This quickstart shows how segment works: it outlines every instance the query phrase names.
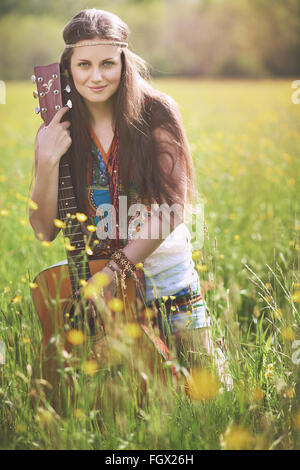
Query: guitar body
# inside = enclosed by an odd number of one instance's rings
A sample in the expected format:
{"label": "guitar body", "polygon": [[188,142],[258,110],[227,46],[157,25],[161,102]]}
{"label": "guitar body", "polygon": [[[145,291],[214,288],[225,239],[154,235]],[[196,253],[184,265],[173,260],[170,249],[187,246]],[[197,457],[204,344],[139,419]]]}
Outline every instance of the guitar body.
{"label": "guitar body", "polygon": [[[61,334],[65,350],[70,351],[71,345],[66,339],[66,335],[69,330],[70,317],[74,308],[74,299],[69,274],[68,264],[63,264],[48,268],[41,272],[34,280],[38,287],[32,290],[32,295],[34,304],[40,319],[43,330],[43,338],[42,343],[44,350],[48,346],[52,336],[59,332]],[[128,305],[126,312],[132,322],[134,318],[131,306],[133,307],[136,298],[135,285],[133,280],[129,280],[126,285],[126,296],[124,300]],[[93,260],[89,262],[90,271],[92,276],[103,269],[108,259]]]}
{"label": "guitar body", "polygon": [[[137,394],[141,397],[146,393],[146,382],[152,381],[156,383],[158,378],[165,383],[168,376],[168,370],[162,365],[168,357],[168,350],[166,346],[154,332],[143,316],[139,315],[143,312],[144,278],[143,271],[139,270],[137,281],[129,278],[124,285],[119,288],[117,297],[123,302],[123,309],[119,312],[112,311],[106,306],[100,311],[105,332],[94,336],[86,336],[82,330],[84,340],[79,344],[75,344],[68,339],[69,332],[75,330],[80,341],[81,328],[72,326],[71,321],[76,303],[73,295],[69,274],[68,263],[51,267],[41,272],[33,281],[38,285],[32,291],[32,298],[41,323],[43,334],[41,349],[34,371],[33,379],[47,380],[47,398],[57,410],[65,407],[64,397],[66,387],[72,388],[72,374],[63,373],[72,365],[74,369],[82,367],[83,362],[93,360],[98,364],[99,371],[110,368],[117,369],[125,366],[127,371],[134,379]],[[102,270],[108,260],[104,259],[89,260],[91,276]],[[110,386],[112,388],[111,378],[109,378]]]}

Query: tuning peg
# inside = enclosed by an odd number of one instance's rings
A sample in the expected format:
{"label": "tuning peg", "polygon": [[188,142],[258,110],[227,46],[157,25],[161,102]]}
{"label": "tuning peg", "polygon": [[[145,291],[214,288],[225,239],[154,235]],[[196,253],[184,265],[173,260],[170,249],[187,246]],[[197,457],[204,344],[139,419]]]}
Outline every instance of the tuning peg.
{"label": "tuning peg", "polygon": [[35,89],[33,92],[33,96],[35,99],[38,98],[38,93]]}
{"label": "tuning peg", "polygon": [[40,110],[41,109],[37,106],[35,109],[35,113],[38,114],[39,114]]}
{"label": "tuning peg", "polygon": [[68,93],[72,92],[71,91],[71,88],[69,84],[67,84],[66,88],[64,90]]}
{"label": "tuning peg", "polygon": [[34,84],[36,81],[36,76],[34,75],[31,76],[31,80]]}
{"label": "tuning peg", "polygon": [[72,107],[72,101],[69,99],[66,104],[67,108],[68,106],[70,110]]}

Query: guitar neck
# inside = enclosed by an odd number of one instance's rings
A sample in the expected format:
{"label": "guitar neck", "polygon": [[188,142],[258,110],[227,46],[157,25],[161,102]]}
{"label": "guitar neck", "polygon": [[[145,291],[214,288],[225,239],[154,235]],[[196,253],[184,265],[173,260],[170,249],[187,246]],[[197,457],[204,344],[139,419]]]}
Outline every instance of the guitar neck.
{"label": "guitar neck", "polygon": [[80,280],[87,281],[91,276],[89,265],[87,261],[87,256],[85,250],[85,243],[84,236],[81,225],[76,216],[78,211],[74,188],[73,187],[69,163],[66,162],[66,159],[62,159],[60,163],[59,172],[58,198],[59,212],[59,217],[65,224],[63,231],[68,261],[69,271],[73,294],[80,288]]}

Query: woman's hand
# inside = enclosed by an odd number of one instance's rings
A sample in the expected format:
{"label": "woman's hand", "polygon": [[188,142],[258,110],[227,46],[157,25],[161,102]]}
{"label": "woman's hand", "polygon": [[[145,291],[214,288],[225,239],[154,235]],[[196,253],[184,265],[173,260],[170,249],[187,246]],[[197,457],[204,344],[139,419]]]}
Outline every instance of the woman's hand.
{"label": "woman's hand", "polygon": [[[116,288],[115,275],[111,269],[105,266],[103,269],[94,275],[87,281],[87,285],[83,288],[85,297],[87,298],[89,304],[91,304],[91,309],[102,297],[106,303],[114,297],[116,292]],[[105,278],[100,279],[101,274],[105,275],[107,279],[107,282],[104,282]],[[76,294],[80,296],[80,288]],[[103,298],[101,292],[100,292],[102,288],[103,292]],[[91,287],[91,289],[88,288]]]}
{"label": "woman's hand", "polygon": [[62,107],[55,115],[49,124],[49,125],[40,129],[37,135],[36,143],[38,164],[40,165],[49,167],[49,164],[53,166],[57,166],[61,158],[68,150],[72,142],[69,129],[71,123],[69,121],[59,122],[69,109],[68,107]]}

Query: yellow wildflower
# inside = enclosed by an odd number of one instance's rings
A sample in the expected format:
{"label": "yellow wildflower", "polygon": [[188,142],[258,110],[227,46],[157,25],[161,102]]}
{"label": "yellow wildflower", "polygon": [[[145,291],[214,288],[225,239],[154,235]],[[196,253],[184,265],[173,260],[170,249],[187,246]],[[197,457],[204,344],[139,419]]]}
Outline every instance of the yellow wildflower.
{"label": "yellow wildflower", "polygon": [[286,153],[284,153],[283,156],[284,160],[288,161],[288,162],[292,160],[292,156]]}
{"label": "yellow wildflower", "polygon": [[271,313],[271,314],[274,319],[278,319],[282,317],[283,315],[283,310],[281,308],[278,308],[274,309]]}
{"label": "yellow wildflower", "polygon": [[295,178],[290,178],[288,181],[288,183],[290,186],[294,186],[296,182]]}
{"label": "yellow wildflower", "polygon": [[93,225],[88,225],[87,228],[87,230],[91,232],[95,232],[97,229],[97,227]]}
{"label": "yellow wildflower", "polygon": [[294,302],[295,302],[299,303],[300,301],[300,290],[298,290],[291,296],[291,300]]}
{"label": "yellow wildflower", "polygon": [[296,430],[300,432],[300,409],[299,407],[295,414],[294,419],[294,426]]}
{"label": "yellow wildflower", "polygon": [[51,242],[47,241],[42,241],[41,244],[43,247],[49,247],[51,244]]}
{"label": "yellow wildflower", "polygon": [[29,287],[33,289],[38,287],[38,284],[33,282],[29,282]]}
{"label": "yellow wildflower", "polygon": [[93,276],[92,281],[95,285],[99,288],[107,286],[110,282],[110,278],[109,277],[106,273],[98,272]]}
{"label": "yellow wildflower", "polygon": [[83,286],[82,292],[84,297],[88,299],[91,299],[99,294],[99,290],[95,284],[91,282],[90,282]]}
{"label": "yellow wildflower", "polygon": [[18,296],[16,296],[12,299],[12,303],[16,304],[21,302],[22,301],[22,297],[17,295]]}
{"label": "yellow wildflower", "polygon": [[196,369],[192,371],[190,376],[187,380],[186,385],[186,390],[191,399],[199,401],[205,401],[213,399],[217,394],[219,387],[219,383],[215,375],[212,374],[209,370],[203,369]]}
{"label": "yellow wildflower", "polygon": [[4,289],[4,293],[8,293],[10,291],[10,287],[9,286],[5,286]]}
{"label": "yellow wildflower", "polygon": [[123,302],[121,299],[117,298],[112,298],[108,303],[109,308],[113,311],[116,312],[120,312],[122,311],[124,307]]}
{"label": "yellow wildflower", "polygon": [[5,217],[7,217],[10,213],[10,211],[6,209],[2,209],[0,212],[0,216]]}
{"label": "yellow wildflower", "polygon": [[274,366],[271,362],[269,365],[268,363],[266,374],[265,372],[265,377],[268,378],[272,379],[274,376]]}
{"label": "yellow wildflower", "polygon": [[281,332],[283,337],[286,341],[291,341],[291,342],[295,340],[296,335],[292,328],[290,326],[288,327],[283,328]]}
{"label": "yellow wildflower", "polygon": [[38,209],[38,204],[32,200],[30,198],[28,204],[31,209],[36,210]]}
{"label": "yellow wildflower", "polygon": [[78,213],[77,211],[76,216],[77,220],[80,222],[85,222],[87,220],[87,216],[83,213]]}
{"label": "yellow wildflower", "polygon": [[241,240],[240,239],[240,235],[239,234],[235,234],[234,236],[234,240],[237,241]]}
{"label": "yellow wildflower", "polygon": [[91,249],[87,244],[85,247],[86,254],[87,253],[89,255],[93,255],[93,251]]}
{"label": "yellow wildflower", "polygon": [[126,323],[124,330],[126,335],[131,338],[136,339],[140,337],[142,332],[140,326],[136,323],[128,323],[127,325]]}
{"label": "yellow wildflower", "polygon": [[197,264],[196,269],[197,267],[198,271],[203,272],[208,270],[208,266],[204,264],[202,265]]}
{"label": "yellow wildflower", "polygon": [[19,217],[19,221],[20,225],[25,226],[27,224],[27,220],[26,219],[21,217],[20,219]]}
{"label": "yellow wildflower", "polygon": [[70,241],[68,237],[66,237],[65,240],[65,248],[69,251],[74,251],[75,249],[75,247],[74,246],[70,244]]}
{"label": "yellow wildflower", "polygon": [[56,218],[55,218],[53,222],[56,227],[59,228],[63,228],[67,225],[64,224],[66,223],[61,220]]}
{"label": "yellow wildflower", "polygon": [[85,340],[85,336],[83,332],[82,331],[73,329],[74,330],[69,331],[66,336],[67,341],[75,346],[82,344]]}
{"label": "yellow wildflower", "polygon": [[98,370],[98,363],[94,360],[88,360],[83,363],[83,372],[88,375],[92,375],[91,376],[95,375]]}
{"label": "yellow wildflower", "polygon": [[194,250],[192,254],[192,259],[194,260],[198,260],[202,258],[202,254],[201,250]]}
{"label": "yellow wildflower", "polygon": [[77,408],[73,410],[73,416],[76,418],[81,419],[85,417],[85,413],[83,412],[84,411],[78,408]]}
{"label": "yellow wildflower", "polygon": [[136,264],[136,268],[139,269],[143,269],[143,264],[144,263],[140,262]]}
{"label": "yellow wildflower", "polygon": [[253,437],[246,428],[239,426],[229,426],[223,435],[221,435],[221,445],[224,449],[229,450],[246,450],[251,448],[253,444]]}
{"label": "yellow wildflower", "polygon": [[26,430],[26,428],[24,424],[17,424],[15,430],[17,434],[21,434],[25,432]]}
{"label": "yellow wildflower", "polygon": [[53,420],[53,416],[50,411],[42,408],[39,408],[38,413],[37,420],[42,428],[43,428],[47,425],[51,424],[51,423]]}
{"label": "yellow wildflower", "polygon": [[287,398],[290,398],[291,399],[295,397],[295,391],[294,387],[291,387],[287,389],[285,394]]}

